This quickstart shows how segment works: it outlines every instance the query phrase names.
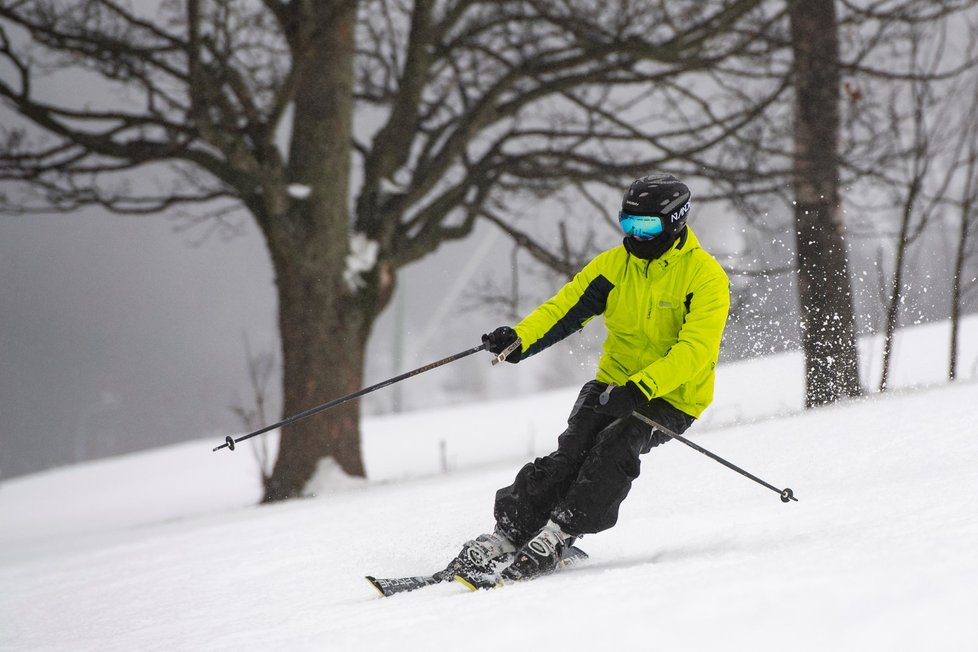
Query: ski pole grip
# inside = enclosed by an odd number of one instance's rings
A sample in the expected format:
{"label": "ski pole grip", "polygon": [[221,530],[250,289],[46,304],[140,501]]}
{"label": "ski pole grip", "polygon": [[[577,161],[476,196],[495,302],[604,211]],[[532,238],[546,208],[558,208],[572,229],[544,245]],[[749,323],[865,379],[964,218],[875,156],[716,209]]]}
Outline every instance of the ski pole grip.
{"label": "ski pole grip", "polygon": [[522,346],[521,340],[518,336],[516,340],[497,355],[492,358],[491,363],[493,366],[506,360],[510,354]]}

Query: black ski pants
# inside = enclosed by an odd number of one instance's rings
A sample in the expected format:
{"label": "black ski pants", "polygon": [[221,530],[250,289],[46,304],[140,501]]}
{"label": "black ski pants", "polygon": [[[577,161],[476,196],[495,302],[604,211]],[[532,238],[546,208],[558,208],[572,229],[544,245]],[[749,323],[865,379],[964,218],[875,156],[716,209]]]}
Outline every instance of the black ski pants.
{"label": "black ski pants", "polygon": [[[494,508],[497,527],[519,546],[534,536],[551,519],[567,533],[577,536],[609,529],[617,523],[619,507],[640,472],[640,456],[670,438],[634,416],[619,420],[594,411],[599,396],[608,385],[594,380],[584,385],[568,419],[567,429],[559,436],[557,450],[526,465],[520,470],[512,484],[497,491]],[[681,435],[695,420],[662,399],[654,399],[638,411],[676,433]]]}

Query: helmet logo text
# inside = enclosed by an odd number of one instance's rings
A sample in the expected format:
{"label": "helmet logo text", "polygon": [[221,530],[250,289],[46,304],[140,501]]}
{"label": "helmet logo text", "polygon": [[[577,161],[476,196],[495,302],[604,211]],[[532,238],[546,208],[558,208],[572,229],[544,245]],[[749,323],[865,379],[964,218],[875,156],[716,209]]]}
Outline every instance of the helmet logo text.
{"label": "helmet logo text", "polygon": [[674,223],[682,219],[688,212],[690,208],[690,202],[687,201],[682,208],[675,212],[670,216],[670,223]]}

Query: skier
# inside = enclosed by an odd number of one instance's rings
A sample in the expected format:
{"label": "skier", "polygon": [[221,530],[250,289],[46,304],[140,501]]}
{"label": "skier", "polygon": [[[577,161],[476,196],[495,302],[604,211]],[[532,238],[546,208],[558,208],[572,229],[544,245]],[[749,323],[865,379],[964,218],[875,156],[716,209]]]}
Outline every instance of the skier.
{"label": "skier", "polygon": [[489,351],[499,354],[519,342],[505,360],[517,364],[582,328],[594,316],[602,314],[608,331],[595,379],[585,383],[570,413],[566,430],[559,436],[557,450],[522,467],[512,484],[497,491],[494,504],[495,530],[466,543],[452,564],[461,578],[527,579],[556,570],[564,550],[580,536],[609,529],[617,522],[619,508],[640,470],[640,456],[669,439],[633,411],[681,435],[712,401],[715,367],[729,307],[729,282],[721,266],[701,245],[687,225],[691,194],[687,186],[674,176],[658,174],[635,180],[624,194],[618,221],[625,234],[622,245],[599,254],[554,296],[513,327],[501,326],[482,337]]}

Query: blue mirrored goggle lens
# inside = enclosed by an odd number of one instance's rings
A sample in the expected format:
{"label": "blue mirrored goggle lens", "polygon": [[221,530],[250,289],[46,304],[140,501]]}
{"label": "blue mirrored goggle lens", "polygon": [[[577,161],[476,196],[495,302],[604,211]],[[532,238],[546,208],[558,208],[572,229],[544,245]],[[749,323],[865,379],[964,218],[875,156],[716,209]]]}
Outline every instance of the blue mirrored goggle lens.
{"label": "blue mirrored goggle lens", "polygon": [[659,216],[643,215],[635,215],[623,212],[619,212],[619,222],[622,229],[626,235],[644,239],[652,238],[663,232],[662,220]]}

